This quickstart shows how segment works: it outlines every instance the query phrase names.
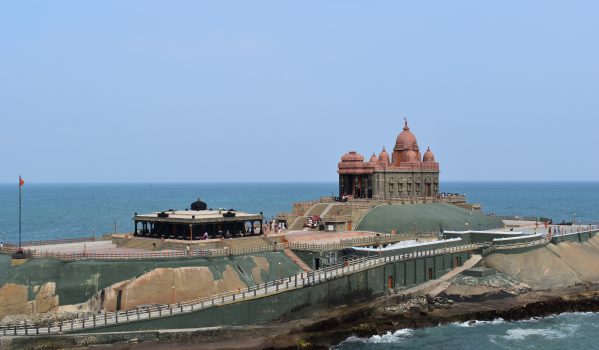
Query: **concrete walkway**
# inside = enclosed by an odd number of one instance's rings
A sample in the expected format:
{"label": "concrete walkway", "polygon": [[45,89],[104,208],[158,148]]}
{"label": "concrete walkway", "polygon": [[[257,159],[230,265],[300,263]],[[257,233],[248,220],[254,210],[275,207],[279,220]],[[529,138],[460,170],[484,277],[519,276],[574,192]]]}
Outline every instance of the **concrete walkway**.
{"label": "concrete walkway", "polygon": [[402,290],[402,294],[429,294],[432,296],[436,296],[447,288],[451,283],[447,281],[464,271],[473,267],[477,264],[482,260],[482,255],[472,255],[470,259],[469,259],[461,266],[453,269],[444,275],[437,279],[431,280],[422,284],[416,286],[403,291]]}
{"label": "concrete walkway", "polygon": [[311,268],[302,260],[290,249],[285,247],[284,251],[285,255],[286,255],[297,265],[304,271],[306,272],[310,272]]}

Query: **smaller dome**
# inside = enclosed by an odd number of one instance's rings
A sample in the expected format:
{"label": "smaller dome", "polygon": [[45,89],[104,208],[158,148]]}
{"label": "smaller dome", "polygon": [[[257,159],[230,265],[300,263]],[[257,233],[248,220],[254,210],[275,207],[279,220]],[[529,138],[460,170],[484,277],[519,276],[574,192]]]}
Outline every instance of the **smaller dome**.
{"label": "smaller dome", "polygon": [[429,163],[435,162],[435,159],[433,154],[429,146],[424,154],[423,159],[424,162]]}
{"label": "smaller dome", "polygon": [[369,161],[370,163],[374,163],[378,162],[378,158],[376,156],[374,152],[373,153]]}
{"label": "smaller dome", "polygon": [[379,162],[387,164],[390,163],[390,159],[389,155],[386,150],[384,146],[383,148],[379,155]]}
{"label": "smaller dome", "polygon": [[204,202],[199,199],[201,198],[198,198],[198,200],[192,203],[190,207],[192,209],[190,210],[199,211],[206,210],[207,208],[207,204]]}
{"label": "smaller dome", "polygon": [[356,152],[357,151],[351,151],[346,154],[342,156],[341,161],[344,162],[362,162],[364,161],[364,157]]}
{"label": "smaller dome", "polygon": [[418,162],[418,158],[416,152],[412,150],[408,150],[406,154],[406,162],[411,163]]}

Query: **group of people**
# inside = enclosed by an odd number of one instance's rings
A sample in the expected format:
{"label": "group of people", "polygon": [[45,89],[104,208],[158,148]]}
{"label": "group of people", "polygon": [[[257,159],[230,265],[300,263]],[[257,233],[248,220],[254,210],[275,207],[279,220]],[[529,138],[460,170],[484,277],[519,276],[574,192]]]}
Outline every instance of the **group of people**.
{"label": "group of people", "polygon": [[286,230],[286,226],[284,222],[278,222],[277,220],[273,219],[271,220],[266,222],[263,227],[264,231],[265,234],[272,233],[278,233],[282,231],[282,230]]}
{"label": "group of people", "polygon": [[304,227],[312,228],[316,228],[320,224],[321,220],[320,216],[315,215],[311,215],[313,216],[308,217],[305,224],[304,223]]}
{"label": "group of people", "polygon": [[346,202],[354,197],[350,195],[344,195],[340,197],[335,198],[338,199],[336,200],[342,202]]}

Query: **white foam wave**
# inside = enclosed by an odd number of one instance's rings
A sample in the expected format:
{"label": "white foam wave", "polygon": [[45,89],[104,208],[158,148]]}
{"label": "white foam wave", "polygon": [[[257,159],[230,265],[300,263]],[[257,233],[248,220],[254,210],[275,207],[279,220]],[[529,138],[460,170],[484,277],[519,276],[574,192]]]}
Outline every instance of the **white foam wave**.
{"label": "white foam wave", "polygon": [[482,321],[478,320],[462,322],[456,322],[452,323],[452,325],[460,327],[470,327],[484,325],[494,325],[501,324],[505,322],[505,320],[501,318],[498,318],[491,321]]}
{"label": "white foam wave", "polygon": [[396,343],[404,340],[409,337],[413,334],[413,329],[401,329],[394,332],[388,332],[382,335],[374,335],[369,338],[362,338],[354,336],[351,336],[344,341],[346,342],[351,342],[374,343]]}
{"label": "white foam wave", "polygon": [[509,340],[523,340],[529,337],[533,336],[537,336],[542,337],[548,339],[562,339],[567,337],[570,335],[568,332],[558,331],[560,330],[545,328],[547,329],[527,329],[517,328],[515,329],[508,330],[503,338]]}

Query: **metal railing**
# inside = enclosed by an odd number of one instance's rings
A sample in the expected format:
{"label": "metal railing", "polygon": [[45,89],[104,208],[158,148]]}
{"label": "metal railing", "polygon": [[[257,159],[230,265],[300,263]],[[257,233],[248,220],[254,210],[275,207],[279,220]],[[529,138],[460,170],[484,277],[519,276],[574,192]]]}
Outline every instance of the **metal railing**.
{"label": "metal railing", "polygon": [[[599,232],[599,226],[589,225],[585,231],[584,227],[573,228],[558,235],[546,236],[540,239],[524,242],[504,244],[500,243],[500,244],[495,243],[483,249],[482,254],[486,256],[498,250],[505,250],[521,248],[540,246],[546,245],[550,242],[558,243],[566,240],[570,237],[582,234],[587,234],[592,235]],[[522,239],[526,239],[526,236],[521,236]]]}
{"label": "metal railing", "polygon": [[[25,241],[21,243],[22,247],[36,246],[49,245],[63,244],[74,243],[89,242],[93,242],[98,240],[102,240],[94,236],[90,236],[86,237],[69,238],[59,239],[43,240]],[[14,242],[10,242],[8,244],[17,246],[18,244]]]}
{"label": "metal railing", "polygon": [[498,250],[507,250],[521,248],[540,246],[544,246],[550,242],[550,240],[546,238],[530,241],[517,243],[503,244],[494,244],[482,250],[482,255],[487,256],[492,253]]}
{"label": "metal railing", "polygon": [[157,305],[116,312],[105,312],[101,314],[80,317],[65,321],[50,322],[42,326],[26,324],[0,327],[0,336],[52,334],[116,325],[122,323],[147,320],[167,316],[187,313],[208,308],[230,304],[252,299],[265,297],[288,291],[322,283],[393,262],[411,260],[419,258],[459,252],[472,251],[481,247],[477,244],[467,244],[461,246],[442,248],[383,257],[374,256],[349,259],[338,264],[321,269],[259,284],[242,290],[232,291],[184,302],[162,305]]}
{"label": "metal railing", "polygon": [[401,233],[399,234],[386,234],[377,236],[357,237],[339,240],[341,242],[325,243],[303,243],[297,242],[289,243],[289,248],[296,250],[307,251],[324,251],[346,249],[355,246],[372,245],[376,245],[390,243],[394,243],[405,240],[415,239],[426,240],[426,241],[439,239],[437,233]]}
{"label": "metal railing", "polygon": [[[64,261],[68,261],[83,260],[87,259],[92,260],[139,260],[144,259],[167,258],[202,257],[213,257],[239,255],[269,251],[282,250],[284,247],[280,244],[233,249],[205,249],[175,250],[151,251],[136,253],[104,253],[92,252],[68,253],[40,251],[24,249],[29,258],[48,259],[56,259]],[[16,252],[16,247],[12,246],[5,246],[1,253],[9,254]]]}

